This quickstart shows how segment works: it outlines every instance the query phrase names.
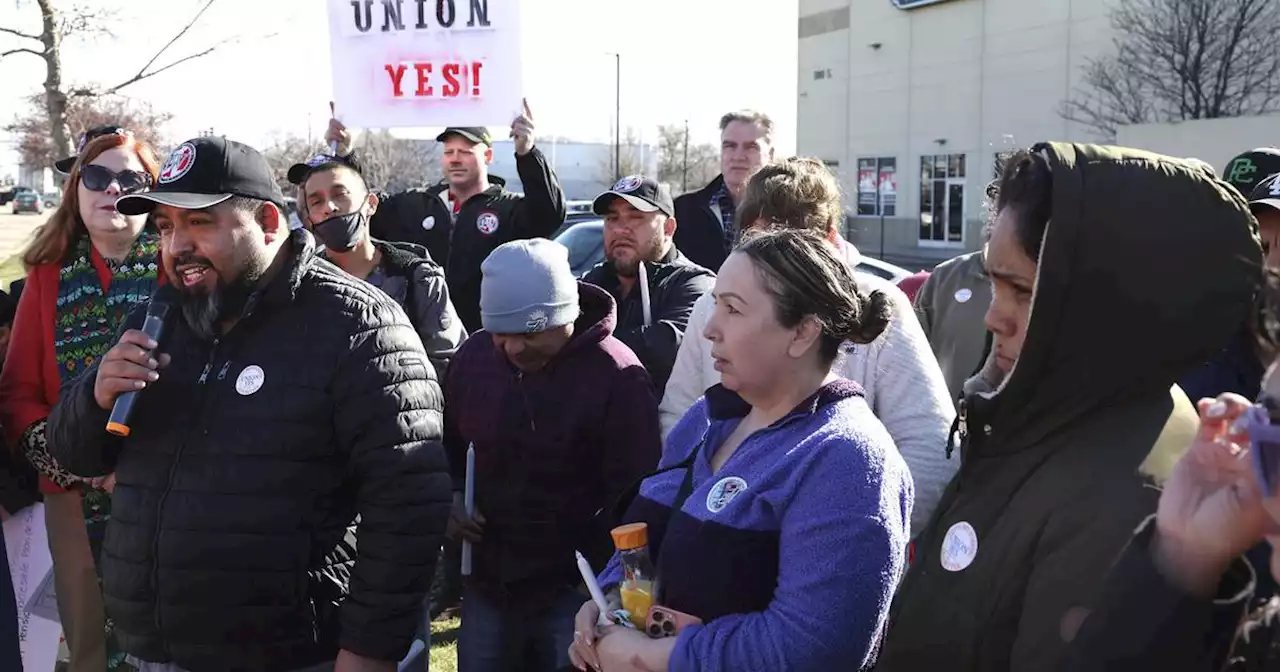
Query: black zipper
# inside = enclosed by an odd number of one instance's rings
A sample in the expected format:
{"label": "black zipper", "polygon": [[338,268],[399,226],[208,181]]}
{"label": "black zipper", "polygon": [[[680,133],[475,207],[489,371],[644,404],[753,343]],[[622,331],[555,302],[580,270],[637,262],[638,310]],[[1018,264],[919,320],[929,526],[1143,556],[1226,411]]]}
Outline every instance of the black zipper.
{"label": "black zipper", "polygon": [[517,371],[515,377],[518,390],[519,388],[525,411],[529,417],[531,432],[537,433],[535,417],[528,397],[523,384],[523,371]]}
{"label": "black zipper", "polygon": [[[159,576],[161,539],[163,532],[163,519],[164,505],[171,490],[186,440],[184,439],[178,446],[171,464],[167,481],[157,503],[155,543],[153,545],[153,561],[154,621],[158,633],[163,633],[161,617]],[[203,414],[204,398],[208,377],[216,360],[220,338],[214,338],[208,357],[197,382],[198,390],[196,401],[193,407],[197,409],[197,413]],[[170,655],[167,643],[162,635],[162,647],[166,655]]]}

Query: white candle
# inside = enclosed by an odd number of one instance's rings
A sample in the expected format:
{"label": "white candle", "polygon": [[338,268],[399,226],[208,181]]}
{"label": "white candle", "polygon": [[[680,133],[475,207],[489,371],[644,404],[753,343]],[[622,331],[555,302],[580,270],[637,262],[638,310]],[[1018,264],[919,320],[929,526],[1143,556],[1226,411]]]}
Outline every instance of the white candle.
{"label": "white candle", "polygon": [[[468,518],[473,517],[475,512],[475,451],[474,444],[470,444],[466,454],[466,469],[464,491],[464,505]],[[470,541],[465,540],[462,542],[461,571],[462,576],[470,576],[472,571],[472,545]]]}

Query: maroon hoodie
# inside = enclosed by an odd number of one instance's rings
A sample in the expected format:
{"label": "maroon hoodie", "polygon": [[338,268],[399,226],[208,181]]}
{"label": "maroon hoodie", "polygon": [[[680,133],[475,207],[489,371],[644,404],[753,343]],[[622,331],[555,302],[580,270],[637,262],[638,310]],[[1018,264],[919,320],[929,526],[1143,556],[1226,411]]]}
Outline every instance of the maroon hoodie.
{"label": "maroon hoodie", "polygon": [[526,604],[547,600],[563,587],[581,583],[573,552],[580,549],[600,571],[612,552],[613,503],[620,494],[657,464],[662,450],[656,398],[649,377],[634,353],[613,335],[616,303],[605,291],[579,281],[580,313],[572,339],[542,370],[524,374],[511,365],[484,330],[470,336],[450,365],[445,390],[444,442],[451,463],[455,492],[464,489],[465,455],[469,443],[476,449],[476,506],[486,520],[483,541],[474,546],[470,586],[495,601]]}

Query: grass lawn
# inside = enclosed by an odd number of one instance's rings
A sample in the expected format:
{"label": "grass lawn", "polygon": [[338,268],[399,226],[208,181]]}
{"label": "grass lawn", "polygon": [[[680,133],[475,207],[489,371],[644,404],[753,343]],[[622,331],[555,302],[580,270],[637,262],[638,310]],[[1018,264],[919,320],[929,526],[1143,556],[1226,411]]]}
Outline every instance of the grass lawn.
{"label": "grass lawn", "polygon": [[0,262],[0,289],[8,290],[9,284],[14,280],[24,277],[25,273],[21,260],[21,254],[17,253],[7,258]]}
{"label": "grass lawn", "polygon": [[430,654],[430,672],[457,672],[456,645],[460,624],[458,619],[451,620],[432,624],[432,648]]}

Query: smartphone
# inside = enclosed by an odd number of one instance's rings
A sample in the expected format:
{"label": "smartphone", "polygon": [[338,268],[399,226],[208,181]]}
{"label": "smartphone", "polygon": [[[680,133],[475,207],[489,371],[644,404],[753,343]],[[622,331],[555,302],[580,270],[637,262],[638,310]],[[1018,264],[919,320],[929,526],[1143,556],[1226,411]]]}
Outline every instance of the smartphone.
{"label": "smartphone", "polygon": [[655,605],[650,608],[645,631],[651,638],[661,638],[677,636],[684,628],[690,625],[702,625],[702,620],[696,617],[661,606]]}
{"label": "smartphone", "polygon": [[1269,409],[1261,404],[1257,404],[1248,409],[1248,423],[1250,438],[1250,454],[1255,475],[1263,493],[1268,498],[1274,496],[1280,487],[1280,409]]}

